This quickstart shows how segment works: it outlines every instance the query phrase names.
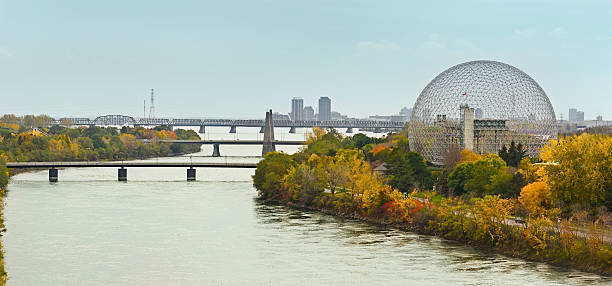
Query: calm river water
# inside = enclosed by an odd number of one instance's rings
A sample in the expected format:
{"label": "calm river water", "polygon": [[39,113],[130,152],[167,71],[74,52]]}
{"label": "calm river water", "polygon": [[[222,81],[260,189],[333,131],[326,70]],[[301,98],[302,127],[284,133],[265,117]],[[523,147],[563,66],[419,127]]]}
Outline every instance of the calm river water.
{"label": "calm river water", "polygon": [[[59,171],[60,183],[51,184],[47,180],[47,171],[19,174],[12,179],[5,205],[6,232],[4,236],[6,267],[10,277],[8,285],[428,285],[611,285],[612,280],[593,274],[565,270],[550,266],[483,252],[461,244],[357,221],[342,219],[318,213],[259,203],[250,178],[254,170],[230,169],[197,169],[197,182],[185,182],[185,168],[129,168],[127,183],[116,182],[117,169],[83,168]],[[255,155],[261,152],[259,146],[221,146],[222,155]],[[224,160],[251,161],[257,158],[211,158],[186,156],[181,158],[163,158],[158,160]],[[212,148],[205,146],[199,156],[210,155]],[[288,152],[296,147],[285,147]]]}

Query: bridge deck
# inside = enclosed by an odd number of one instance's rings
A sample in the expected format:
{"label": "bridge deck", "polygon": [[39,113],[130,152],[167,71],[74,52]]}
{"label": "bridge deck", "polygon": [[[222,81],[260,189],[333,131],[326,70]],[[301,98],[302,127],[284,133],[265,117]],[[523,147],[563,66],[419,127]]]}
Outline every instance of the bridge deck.
{"label": "bridge deck", "polygon": [[[165,143],[182,144],[210,144],[231,145],[263,145],[263,140],[158,140],[157,142]],[[274,145],[305,145],[307,141],[274,141]],[[150,140],[144,141],[149,142]]]}
{"label": "bridge deck", "polygon": [[173,162],[137,161],[111,161],[107,162],[103,161],[97,161],[93,162],[7,162],[7,168],[56,168],[79,167],[195,167],[226,168],[256,168],[256,163],[236,163],[214,162],[210,162],[206,163],[202,162]]}

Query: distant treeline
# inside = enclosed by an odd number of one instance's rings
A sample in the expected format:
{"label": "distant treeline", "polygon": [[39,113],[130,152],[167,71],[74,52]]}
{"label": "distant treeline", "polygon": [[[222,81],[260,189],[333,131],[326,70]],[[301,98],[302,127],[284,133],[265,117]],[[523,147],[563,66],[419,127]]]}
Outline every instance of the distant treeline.
{"label": "distant treeline", "polygon": [[[199,151],[200,145],[160,143],[156,140],[181,139],[201,139],[195,131],[178,129],[174,131],[167,127],[157,127],[153,129],[123,127],[119,129],[112,127],[105,128],[92,126],[88,127],[68,128],[56,125],[46,128],[25,129],[21,126],[11,126],[7,124],[0,124],[0,153],[9,161],[78,161],[139,159],[195,152]],[[149,139],[151,143],[144,143],[139,139]]]}

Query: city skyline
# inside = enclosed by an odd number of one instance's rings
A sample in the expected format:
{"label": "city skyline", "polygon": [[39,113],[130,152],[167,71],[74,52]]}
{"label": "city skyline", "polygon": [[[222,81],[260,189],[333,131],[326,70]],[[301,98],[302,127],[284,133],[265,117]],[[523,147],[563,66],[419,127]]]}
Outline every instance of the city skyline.
{"label": "city skyline", "polygon": [[586,121],[602,115],[604,120],[611,120],[612,83],[608,78],[612,71],[612,3],[605,1],[474,1],[444,4],[398,1],[367,3],[328,1],[320,3],[270,1],[263,3],[240,1],[221,3],[184,2],[180,5],[169,3],[134,2],[118,4],[113,2],[87,3],[68,1],[53,3],[0,2],[0,64],[0,98],[6,102],[0,109],[0,113],[31,114],[48,114],[52,116],[96,116],[106,114],[140,115],[151,88],[155,88],[156,116],[260,118],[268,108],[286,113],[286,98],[299,97],[309,100],[325,96],[333,98],[339,112],[355,117],[397,113],[397,106],[412,107],[423,88],[440,72],[461,62],[484,59],[506,62],[530,74],[544,88],[558,116],[573,107],[583,110]]}

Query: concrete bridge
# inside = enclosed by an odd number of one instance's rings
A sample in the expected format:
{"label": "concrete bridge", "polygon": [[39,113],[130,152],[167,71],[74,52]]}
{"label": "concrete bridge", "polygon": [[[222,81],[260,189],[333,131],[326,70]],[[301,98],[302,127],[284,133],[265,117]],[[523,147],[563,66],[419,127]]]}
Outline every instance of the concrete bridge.
{"label": "concrete bridge", "polygon": [[204,167],[209,168],[256,168],[256,163],[215,163],[211,162],[207,163],[199,162],[173,162],[137,161],[113,161],[109,162],[105,161],[100,161],[90,162],[85,161],[81,162],[7,162],[7,168],[13,168],[17,169],[28,168],[49,168],[49,182],[58,182],[58,168],[71,168],[94,167],[118,167],[118,181],[127,181],[127,167],[187,167],[187,181],[194,181],[196,178],[196,167],[200,168]]}
{"label": "concrete bridge", "polygon": [[[183,144],[202,144],[200,145],[213,144],[213,150],[212,157],[221,157],[220,149],[220,145],[264,145],[266,142],[263,140],[155,140],[160,143]],[[274,140],[269,142],[270,144],[277,145],[305,145],[307,141],[280,141]],[[144,139],[141,141],[149,143],[152,141],[148,139]]]}
{"label": "concrete bridge", "polygon": [[[185,126],[199,127],[199,133],[205,133],[206,126],[223,126],[230,127],[229,133],[236,133],[236,127],[256,127],[260,128],[260,133],[264,133],[265,120],[259,119],[207,119],[185,118],[139,118],[123,115],[105,115],[92,119],[82,117],[78,118],[64,118],[56,119],[50,124],[65,125],[88,126],[168,126],[172,127]],[[404,127],[405,122],[380,121],[364,120],[332,120],[326,121],[304,120],[300,121],[286,120],[273,120],[274,127],[288,127],[290,133],[295,133],[297,128],[309,128],[316,127],[341,129],[346,128],[346,133],[353,133],[353,128],[366,129],[370,129],[376,132],[382,132],[386,130],[400,130]]]}

